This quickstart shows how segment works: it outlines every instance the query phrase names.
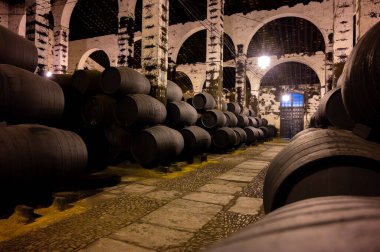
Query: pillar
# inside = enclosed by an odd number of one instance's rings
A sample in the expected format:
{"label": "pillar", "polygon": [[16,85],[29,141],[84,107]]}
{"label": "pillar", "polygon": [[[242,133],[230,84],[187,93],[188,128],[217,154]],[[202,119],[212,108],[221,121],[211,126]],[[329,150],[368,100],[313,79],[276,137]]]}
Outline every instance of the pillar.
{"label": "pillar", "polygon": [[207,18],[208,24],[207,35],[206,58],[206,91],[213,95],[217,103],[217,108],[221,108],[221,104],[223,85],[223,45],[224,23],[224,0],[207,0]]}
{"label": "pillar", "polygon": [[49,12],[51,11],[51,7],[50,0],[26,0],[26,37],[30,40],[34,42],[37,48],[38,52],[38,62],[37,73],[42,74],[48,71],[48,62],[49,52],[51,48],[49,50]]}
{"label": "pillar", "polygon": [[118,23],[119,27],[118,28],[118,49],[119,49],[117,65],[120,66],[124,66],[133,67],[133,63],[134,29],[134,14],[123,11],[118,13],[118,18],[119,22]]}
{"label": "pillar", "polygon": [[243,50],[243,44],[239,44],[238,46],[237,44],[236,66],[236,84],[235,82],[236,97],[235,101],[245,107],[246,105],[246,96],[247,98],[246,89],[246,69],[247,57]]}
{"label": "pillar", "polygon": [[151,95],[159,100],[166,105],[167,70],[168,68],[168,33],[169,11],[169,0],[143,0],[143,6],[142,15],[143,19],[142,30],[142,64],[143,72],[149,80],[151,84]]}
{"label": "pillar", "polygon": [[69,35],[69,29],[70,28],[59,25],[55,27],[54,28],[54,59],[53,70],[55,74],[63,74],[67,73],[68,67],[68,57]]}
{"label": "pillar", "polygon": [[380,22],[380,1],[368,0],[356,0],[355,2],[356,24],[356,41],[357,41],[374,25],[378,22]]}

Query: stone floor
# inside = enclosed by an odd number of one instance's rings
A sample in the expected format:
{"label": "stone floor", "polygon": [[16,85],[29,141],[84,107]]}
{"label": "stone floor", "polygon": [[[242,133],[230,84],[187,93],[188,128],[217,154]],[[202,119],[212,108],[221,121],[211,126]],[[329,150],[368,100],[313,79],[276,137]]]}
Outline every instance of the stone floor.
{"label": "stone floor", "polygon": [[0,251],[112,251],[198,251],[208,247],[253,222],[263,217],[262,202],[263,181],[269,161],[287,144],[283,141],[276,140],[241,149],[227,154],[209,155],[207,162],[179,166],[167,171],[132,169],[127,164],[123,167],[109,168],[105,172],[117,174],[121,180],[118,184],[98,189],[93,195],[70,202],[66,210],[57,211],[57,202],[47,210],[35,210],[41,217],[14,230],[14,234],[0,242]]}

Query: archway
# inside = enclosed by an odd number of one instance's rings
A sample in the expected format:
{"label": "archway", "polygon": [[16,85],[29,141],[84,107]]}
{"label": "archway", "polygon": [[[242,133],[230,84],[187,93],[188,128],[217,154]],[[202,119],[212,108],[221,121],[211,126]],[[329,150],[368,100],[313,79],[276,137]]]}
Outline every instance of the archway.
{"label": "archway", "polygon": [[106,52],[100,49],[96,48],[89,50],[83,54],[77,66],[77,69],[82,69],[97,70],[102,71],[105,69],[110,67],[110,62],[109,57]]}

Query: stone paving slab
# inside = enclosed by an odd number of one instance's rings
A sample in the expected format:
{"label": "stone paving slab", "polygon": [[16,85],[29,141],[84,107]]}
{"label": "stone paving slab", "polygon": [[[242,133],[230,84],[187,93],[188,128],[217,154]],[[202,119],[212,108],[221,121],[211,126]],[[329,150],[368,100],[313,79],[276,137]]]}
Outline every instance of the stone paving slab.
{"label": "stone paving slab", "polygon": [[170,200],[181,196],[183,194],[178,191],[172,190],[159,190],[155,191],[152,191],[144,195],[145,196],[149,198],[151,198],[159,200]]}
{"label": "stone paving slab", "polygon": [[196,201],[204,202],[209,203],[221,205],[227,205],[234,197],[235,196],[220,194],[216,194],[205,192],[194,192],[196,193],[192,193],[183,197],[185,199]]}
{"label": "stone paving slab", "polygon": [[260,198],[243,197],[239,197],[236,202],[228,211],[246,215],[256,215],[258,214],[263,203],[263,200]]}
{"label": "stone paving slab", "polygon": [[232,181],[234,181],[249,182],[253,180],[253,178],[259,173],[253,173],[235,172],[228,172],[224,174],[217,177],[218,179],[222,179]]}
{"label": "stone paving slab", "polygon": [[189,232],[176,230],[169,228],[161,226],[153,225],[146,223],[135,223],[120,230],[111,236],[111,238],[119,240],[128,242],[153,249],[158,249],[162,247],[167,247],[180,244],[185,242],[192,238],[194,234]]}
{"label": "stone paving slab", "polygon": [[104,193],[100,193],[93,196],[88,197],[79,201],[78,204],[78,205],[82,205],[83,204],[93,206],[91,205],[96,205],[107,200],[113,199],[119,197],[115,194],[106,192]]}
{"label": "stone paving slab", "polygon": [[252,161],[247,161],[238,165],[234,168],[232,169],[241,168],[256,170],[261,170],[268,166],[270,162],[266,161],[254,160],[250,160]]}
{"label": "stone paving slab", "polygon": [[107,238],[102,238],[84,249],[78,251],[81,252],[104,252],[108,251],[117,252],[147,252],[153,252],[154,250],[147,249],[130,244],[124,242],[111,239]]}
{"label": "stone paving slab", "polygon": [[238,182],[225,180],[219,179],[215,179],[211,181],[210,180],[209,184],[228,185],[236,187],[243,187],[247,185],[249,183],[243,182]]}
{"label": "stone paving slab", "polygon": [[197,191],[207,192],[214,193],[225,194],[232,195],[236,193],[236,192],[240,192],[242,189],[242,187],[231,184],[227,184],[223,185],[219,184],[207,184],[199,188],[198,189]]}
{"label": "stone paving slab", "polygon": [[156,189],[156,188],[157,187],[148,185],[134,184],[130,184],[132,185],[128,185],[121,190],[126,193],[138,194],[142,194],[147,193]]}
{"label": "stone paving slab", "polygon": [[143,222],[153,224],[157,224],[165,227],[194,232],[200,229],[218,213],[222,208],[222,206],[212,204],[181,199],[177,199],[158,209],[149,214],[142,219]]}

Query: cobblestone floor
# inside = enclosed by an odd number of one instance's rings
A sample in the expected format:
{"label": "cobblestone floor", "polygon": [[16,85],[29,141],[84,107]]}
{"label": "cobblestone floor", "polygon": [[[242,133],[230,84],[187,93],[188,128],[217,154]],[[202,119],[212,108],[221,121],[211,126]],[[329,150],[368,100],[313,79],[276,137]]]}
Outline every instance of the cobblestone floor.
{"label": "cobblestone floor", "polygon": [[153,170],[131,169],[126,166],[107,169],[105,173],[119,176],[119,184],[94,190],[95,194],[74,201],[69,209],[59,212],[56,218],[49,214],[43,215],[33,223],[25,224],[9,239],[4,239],[0,244],[0,251],[165,251],[199,251],[211,245],[263,217],[262,202],[263,181],[269,161],[287,144],[279,140],[240,149],[231,153],[209,155],[207,162],[190,165],[175,166],[169,172]]}

